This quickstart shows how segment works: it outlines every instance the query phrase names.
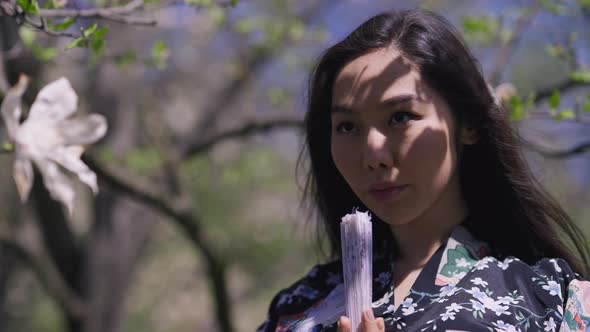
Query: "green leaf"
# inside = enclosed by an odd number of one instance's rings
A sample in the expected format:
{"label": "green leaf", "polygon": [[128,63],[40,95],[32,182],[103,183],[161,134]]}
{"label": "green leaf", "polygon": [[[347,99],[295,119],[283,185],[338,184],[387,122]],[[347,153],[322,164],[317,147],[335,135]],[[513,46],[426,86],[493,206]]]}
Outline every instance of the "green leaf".
{"label": "green leaf", "polygon": [[185,0],[185,3],[188,5],[203,7],[208,7],[212,5],[213,4],[212,0]]}
{"label": "green leaf", "polygon": [[169,54],[168,48],[163,40],[157,40],[154,44],[152,48],[152,63],[156,68],[160,69],[164,69],[166,66],[166,60]]}
{"label": "green leaf", "polygon": [[582,107],[582,112],[589,112],[590,110],[590,93],[586,98],[585,102]]}
{"label": "green leaf", "polygon": [[590,9],[590,0],[578,0],[578,4],[583,10],[587,10]]}
{"label": "green leaf", "polygon": [[118,68],[121,69],[134,62],[137,60],[137,56],[135,52],[133,51],[129,51],[122,54],[115,56],[115,62]]}
{"label": "green leaf", "polygon": [[513,36],[513,32],[512,30],[507,28],[503,28],[500,32],[499,37],[500,35],[500,40],[503,45],[505,45],[511,40]]}
{"label": "green leaf", "polygon": [[63,21],[55,26],[54,29],[58,31],[61,31],[66,29],[73,25],[77,20],[77,18],[73,17],[69,17],[71,18],[68,18]]}
{"label": "green leaf", "polygon": [[85,29],[82,33],[83,36],[87,38],[91,35],[96,31],[98,27],[97,23],[93,23],[89,28]]}
{"label": "green leaf", "polygon": [[91,49],[93,50],[94,54],[98,55],[101,53],[105,43],[104,38],[106,34],[108,31],[108,26],[103,26],[95,32],[92,36],[90,43]]}
{"label": "green leaf", "polygon": [[207,14],[210,19],[213,23],[214,25],[219,26],[225,22],[227,18],[227,16],[226,11],[222,8],[214,6],[212,6],[207,10]]}
{"label": "green leaf", "polygon": [[40,8],[45,9],[56,9],[56,7],[54,1],[49,1],[45,2],[42,6],[41,4]]}
{"label": "green leaf", "polygon": [[564,56],[565,55],[565,51],[564,47],[560,44],[551,44],[553,45],[548,45],[545,50],[547,54],[553,57],[560,58]]}
{"label": "green leaf", "polygon": [[239,1],[240,0],[231,0],[230,2],[230,6],[234,7],[238,5]]}
{"label": "green leaf", "polygon": [[560,93],[558,90],[554,90],[549,99],[549,105],[551,109],[555,109],[559,106],[560,102]]}
{"label": "green leaf", "polygon": [[560,4],[556,3],[556,1],[554,0],[541,0],[540,2],[543,7],[550,12],[554,14],[560,15],[564,14],[566,10],[564,6]]}
{"label": "green leaf", "polygon": [[66,2],[65,0],[47,0],[49,1],[45,1],[41,8],[46,9],[57,9],[62,8],[65,6]]}
{"label": "green leaf", "polygon": [[586,69],[582,70],[577,70],[571,73],[570,76],[571,80],[578,83],[590,83],[590,70]]}
{"label": "green leaf", "polygon": [[43,47],[39,45],[35,44],[31,49],[33,53],[39,60],[44,61],[49,61],[54,59],[57,57],[58,53],[57,49],[53,47]]}
{"label": "green leaf", "polygon": [[499,24],[498,19],[491,16],[485,15],[479,16],[467,16],[463,17],[462,25],[467,39],[472,41],[486,44],[492,42],[495,38],[495,36],[499,28]]}
{"label": "green leaf", "polygon": [[39,8],[39,6],[37,0],[17,0],[17,4],[21,7],[25,14],[30,14],[34,15],[38,14]]}
{"label": "green leaf", "polygon": [[157,58],[161,58],[165,56],[167,51],[167,47],[164,41],[162,40],[157,40],[154,44],[152,48],[152,57]]}
{"label": "green leaf", "polygon": [[35,40],[36,36],[36,31],[24,26],[19,27],[19,35],[21,39],[21,40],[26,47],[31,47],[33,44]]}
{"label": "green leaf", "polygon": [[66,44],[65,50],[69,50],[76,47],[86,47],[87,45],[87,39],[83,37],[79,37],[75,39],[67,45]]}
{"label": "green leaf", "polygon": [[568,119],[574,119],[575,117],[575,112],[571,109],[565,109],[561,111],[554,116],[554,119],[560,121]]}
{"label": "green leaf", "polygon": [[237,33],[245,35],[249,34],[256,30],[256,29],[261,27],[261,22],[259,18],[253,17],[249,17],[237,21],[235,24],[234,28]]}
{"label": "green leaf", "polygon": [[304,37],[305,33],[305,27],[304,25],[301,21],[297,20],[292,22],[288,29],[288,34],[290,38],[290,39],[295,41],[300,40]]}
{"label": "green leaf", "polygon": [[524,103],[524,107],[525,111],[532,108],[534,105],[535,104],[536,92],[532,91],[530,91]]}
{"label": "green leaf", "polygon": [[8,152],[12,152],[14,149],[14,147],[12,143],[8,142],[3,142],[2,145],[2,150]]}
{"label": "green leaf", "polygon": [[281,88],[276,87],[269,90],[267,96],[268,99],[271,104],[272,105],[276,107],[280,107],[285,105],[288,101],[289,100],[289,96],[285,91],[285,90]]}
{"label": "green leaf", "polygon": [[525,109],[522,101],[520,97],[521,96],[515,95],[509,101],[510,108],[511,112],[509,116],[509,121],[515,122],[520,120],[524,117],[525,113]]}

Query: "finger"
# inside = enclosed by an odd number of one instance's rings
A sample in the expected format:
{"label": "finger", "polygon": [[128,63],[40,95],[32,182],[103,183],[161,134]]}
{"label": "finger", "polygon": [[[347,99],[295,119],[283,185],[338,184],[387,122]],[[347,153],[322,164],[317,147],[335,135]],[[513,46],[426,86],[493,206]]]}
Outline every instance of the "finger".
{"label": "finger", "polygon": [[381,317],[380,317],[376,319],[376,324],[379,332],[380,331],[385,331],[384,319]]}
{"label": "finger", "polygon": [[[377,321],[374,316],[373,311],[370,309],[363,312],[361,326],[362,326],[361,330],[365,332],[368,332],[383,331],[383,328],[380,328]],[[383,321],[382,317],[379,321]]]}
{"label": "finger", "polygon": [[338,328],[337,331],[340,332],[351,332],[351,323],[349,319],[345,316],[341,316],[337,324]]}

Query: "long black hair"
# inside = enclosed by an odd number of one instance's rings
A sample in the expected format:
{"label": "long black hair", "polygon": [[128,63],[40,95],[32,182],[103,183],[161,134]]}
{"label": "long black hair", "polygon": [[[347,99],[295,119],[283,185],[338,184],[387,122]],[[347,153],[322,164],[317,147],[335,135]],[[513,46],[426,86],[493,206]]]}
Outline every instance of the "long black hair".
{"label": "long black hair", "polygon": [[[520,150],[519,139],[507,120],[506,113],[495,99],[484,79],[477,61],[470,52],[453,26],[439,15],[424,10],[404,10],[384,13],[369,19],[344,39],[323,53],[310,77],[308,96],[308,107],[305,119],[305,143],[298,168],[302,166],[303,156],[307,153],[309,160],[303,198],[315,205],[319,214],[321,235],[327,235],[330,256],[337,259],[340,255],[339,221],[341,217],[350,212],[353,207],[366,208],[350,188],[338,171],[331,156],[331,110],[333,83],[340,70],[352,60],[374,50],[393,46],[415,65],[423,80],[446,101],[459,127],[470,126],[478,132],[479,140],[475,145],[466,145],[463,149],[459,166],[461,187],[470,215],[464,225],[478,238],[490,244],[499,256],[515,256],[528,263],[533,263],[543,257],[563,257],[579,273],[589,275],[590,257],[587,243],[583,235],[559,204],[545,192],[532,174]],[[395,243],[388,225],[377,219],[374,223],[374,242],[379,246],[385,243]]]}

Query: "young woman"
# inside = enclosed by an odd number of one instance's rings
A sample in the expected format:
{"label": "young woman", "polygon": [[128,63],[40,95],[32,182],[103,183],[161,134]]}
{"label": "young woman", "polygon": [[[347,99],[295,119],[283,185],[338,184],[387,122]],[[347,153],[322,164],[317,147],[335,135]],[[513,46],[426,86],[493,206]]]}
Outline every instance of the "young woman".
{"label": "young woman", "polygon": [[507,121],[507,115],[488,88],[476,62],[453,27],[444,19],[432,13],[418,10],[390,12],[373,17],[323,54],[311,78],[308,110],[305,121],[307,151],[310,157],[310,168],[306,191],[317,205],[335,262],[314,267],[308,275],[277,295],[271,303],[267,320],[258,331],[350,331],[350,322],[345,316],[340,254],[339,220],[355,207],[372,212],[374,237],[373,306],[363,316],[362,331],[448,331],[590,331],[590,283],[582,279],[589,274],[589,255],[584,238],[559,205],[542,190],[531,174],[521,154],[517,137]]}

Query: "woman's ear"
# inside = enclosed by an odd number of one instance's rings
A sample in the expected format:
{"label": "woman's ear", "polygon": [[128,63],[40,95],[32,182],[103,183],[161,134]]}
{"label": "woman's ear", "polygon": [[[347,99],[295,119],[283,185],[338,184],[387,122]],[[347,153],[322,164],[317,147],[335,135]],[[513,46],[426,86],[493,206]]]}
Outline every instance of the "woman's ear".
{"label": "woman's ear", "polygon": [[479,134],[476,128],[469,126],[464,126],[461,130],[461,143],[462,143],[466,145],[472,145],[478,142],[479,138]]}

